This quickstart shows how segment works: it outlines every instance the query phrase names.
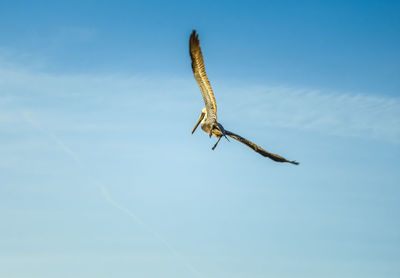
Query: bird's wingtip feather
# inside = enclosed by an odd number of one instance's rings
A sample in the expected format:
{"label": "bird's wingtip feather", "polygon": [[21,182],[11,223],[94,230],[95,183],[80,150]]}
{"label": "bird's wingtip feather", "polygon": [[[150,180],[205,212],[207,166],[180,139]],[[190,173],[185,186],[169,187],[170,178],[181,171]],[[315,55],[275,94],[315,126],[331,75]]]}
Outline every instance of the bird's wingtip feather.
{"label": "bird's wingtip feather", "polygon": [[197,34],[196,30],[193,29],[192,33],[191,33],[189,41],[190,41],[190,47],[197,46],[199,45],[198,32]]}

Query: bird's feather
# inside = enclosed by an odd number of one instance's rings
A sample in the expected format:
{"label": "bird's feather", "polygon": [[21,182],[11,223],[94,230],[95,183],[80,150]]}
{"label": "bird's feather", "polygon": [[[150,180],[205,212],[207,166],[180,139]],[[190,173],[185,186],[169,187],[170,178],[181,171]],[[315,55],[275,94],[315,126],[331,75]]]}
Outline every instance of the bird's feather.
{"label": "bird's feather", "polygon": [[200,42],[198,38],[198,35],[194,29],[190,37],[189,42],[190,55],[192,63],[191,63],[194,76],[200,88],[205,104],[207,112],[207,119],[217,122],[217,108],[215,98],[210,83],[206,74],[203,57],[200,46]]}
{"label": "bird's feather", "polygon": [[299,163],[295,161],[290,161],[276,154],[271,153],[265,150],[259,146],[248,140],[232,132],[225,130],[226,134],[227,135],[236,140],[244,144],[265,157],[267,157],[277,162],[285,162],[293,164],[298,165]]}

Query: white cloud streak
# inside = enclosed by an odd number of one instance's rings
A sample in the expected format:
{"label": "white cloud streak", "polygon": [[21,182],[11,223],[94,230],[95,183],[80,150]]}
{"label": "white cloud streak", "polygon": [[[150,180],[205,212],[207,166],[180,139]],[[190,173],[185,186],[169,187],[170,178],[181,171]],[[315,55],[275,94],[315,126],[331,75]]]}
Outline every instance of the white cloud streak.
{"label": "white cloud streak", "polygon": [[[307,131],[314,131],[326,134],[350,137],[360,137],[386,141],[394,143],[400,143],[400,98],[384,96],[377,96],[357,94],[324,92],[311,89],[299,89],[287,87],[259,87],[253,88],[239,89],[229,97],[237,99],[240,104],[233,105],[236,117],[243,114],[239,111],[245,111],[245,117],[247,121],[251,121],[261,126],[267,126],[299,129]],[[244,100],[240,95],[240,91],[247,92]]]}
{"label": "white cloud streak", "polygon": [[[249,87],[238,88],[222,87],[216,93],[217,102],[224,110],[223,119],[229,119],[236,122],[246,121],[262,127],[269,126],[283,128],[290,128],[339,136],[360,137],[395,143],[400,143],[400,98],[396,97],[347,93],[326,92],[313,89],[301,89],[289,87],[269,87],[265,86]],[[166,109],[170,113],[177,113],[192,106],[188,102],[193,103],[193,107],[201,107],[201,98],[195,80],[169,80],[161,78],[153,78],[117,75],[61,75],[39,72],[35,72],[16,67],[5,67],[0,64],[0,104],[11,103],[14,99],[18,102],[35,99],[45,103],[51,102],[62,98],[74,98],[77,102],[86,103],[106,102],[117,107],[129,105],[135,109],[160,111]],[[12,110],[5,109],[0,112],[0,121],[12,121]]]}

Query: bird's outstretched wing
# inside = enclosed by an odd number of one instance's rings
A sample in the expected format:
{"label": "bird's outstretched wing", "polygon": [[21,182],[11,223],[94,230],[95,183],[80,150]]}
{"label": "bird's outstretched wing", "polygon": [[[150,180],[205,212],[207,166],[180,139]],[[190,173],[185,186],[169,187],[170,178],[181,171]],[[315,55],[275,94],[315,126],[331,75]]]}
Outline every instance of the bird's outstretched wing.
{"label": "bird's outstretched wing", "polygon": [[198,35],[194,29],[190,36],[189,43],[190,55],[192,63],[191,63],[194,76],[200,88],[205,104],[207,112],[207,116],[209,120],[213,120],[217,121],[217,108],[215,98],[213,93],[212,88],[206,74],[204,63],[200,46],[200,42],[198,38]]}
{"label": "bird's outstretched wing", "polygon": [[267,151],[250,141],[236,134],[229,131],[225,130],[226,134],[227,135],[240,142],[246,145],[258,153],[273,160],[277,162],[285,162],[293,164],[298,165],[299,163],[295,161],[290,161],[278,155],[271,153]]}

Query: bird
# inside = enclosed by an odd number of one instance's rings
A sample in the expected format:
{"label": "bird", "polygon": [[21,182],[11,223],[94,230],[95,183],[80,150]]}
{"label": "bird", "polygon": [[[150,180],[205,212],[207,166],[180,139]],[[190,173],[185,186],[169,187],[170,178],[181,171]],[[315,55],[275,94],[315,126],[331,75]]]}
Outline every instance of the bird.
{"label": "bird", "polygon": [[263,156],[271,159],[276,162],[284,162],[296,165],[300,164],[296,161],[290,161],[279,155],[271,153],[262,148],[256,144],[246,139],[239,135],[224,129],[224,128],[217,120],[217,107],[216,102],[212,88],[207,76],[206,72],[198,34],[194,29],[189,37],[189,50],[191,61],[191,65],[193,73],[202,94],[205,106],[202,110],[199,118],[191,132],[192,135],[200,124],[202,130],[208,134],[210,138],[213,136],[217,137],[217,141],[211,150],[215,150],[222,137],[226,138],[229,142],[228,136],[242,143]]}

